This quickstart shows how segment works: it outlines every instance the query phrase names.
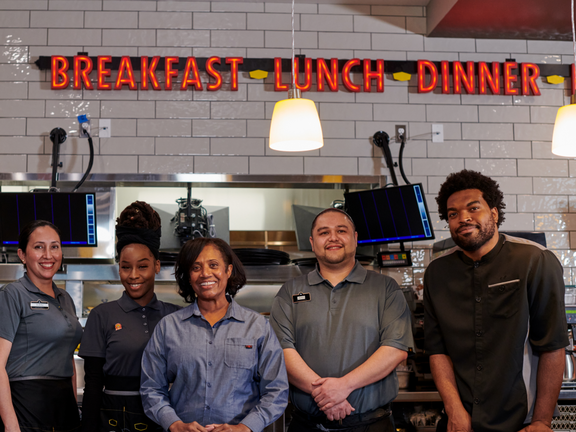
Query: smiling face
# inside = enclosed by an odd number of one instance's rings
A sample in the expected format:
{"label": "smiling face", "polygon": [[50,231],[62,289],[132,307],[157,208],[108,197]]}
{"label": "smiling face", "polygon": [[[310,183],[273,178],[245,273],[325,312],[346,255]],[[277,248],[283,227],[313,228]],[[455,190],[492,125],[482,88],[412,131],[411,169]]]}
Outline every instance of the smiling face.
{"label": "smiling face", "polygon": [[203,248],[191,268],[190,275],[190,282],[199,302],[206,301],[214,301],[219,302],[226,301],[225,294],[228,280],[232,273],[233,267],[231,264],[226,264],[223,256],[219,249],[210,244]]}
{"label": "smiling face", "polygon": [[152,300],[154,293],[154,288],[155,276],[160,270],[160,261],[155,259],[149,248],[142,244],[129,244],[123,248],[120,255],[119,268],[119,273],[120,279],[128,295],[140,305],[145,306]]}
{"label": "smiling face", "polygon": [[28,276],[33,283],[38,287],[51,284],[53,277],[61,266],[62,260],[62,252],[60,238],[57,232],[49,226],[40,226],[33,231],[30,236],[25,251],[18,249],[18,256],[26,267]]}
{"label": "smiling face", "polygon": [[449,226],[452,238],[456,244],[462,248],[467,255],[476,260],[478,260],[495,246],[498,240],[498,232],[497,228],[498,216],[497,208],[490,208],[488,204],[484,199],[480,190],[476,189],[467,189],[455,193],[450,196],[447,201],[447,213]]}
{"label": "smiling face", "polygon": [[315,224],[310,240],[312,248],[321,266],[348,265],[353,265],[354,263],[357,244],[357,235],[351,222],[345,215],[339,212],[330,211],[318,217]]}

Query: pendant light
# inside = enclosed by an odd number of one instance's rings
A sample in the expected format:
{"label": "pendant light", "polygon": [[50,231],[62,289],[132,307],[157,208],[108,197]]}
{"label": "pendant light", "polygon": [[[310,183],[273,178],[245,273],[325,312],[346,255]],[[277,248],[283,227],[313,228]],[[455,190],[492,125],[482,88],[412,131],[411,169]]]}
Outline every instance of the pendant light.
{"label": "pendant light", "polygon": [[296,88],[295,79],[294,61],[295,57],[294,48],[295,43],[294,38],[294,0],[292,0],[292,47],[291,88],[288,92],[288,99],[282,100],[276,103],[274,109],[271,122],[269,140],[269,147],[274,150],[291,152],[315,150],[323,147],[323,136],[320,121],[316,107],[312,100],[301,98],[301,91]]}
{"label": "pendant light", "polygon": [[[562,107],[558,110],[555,122],[552,141],[552,153],[559,156],[576,157],[576,102],[573,94],[570,104]],[[574,19],[574,0],[572,0],[571,5],[572,33],[573,39],[574,61],[576,65],[576,35]]]}

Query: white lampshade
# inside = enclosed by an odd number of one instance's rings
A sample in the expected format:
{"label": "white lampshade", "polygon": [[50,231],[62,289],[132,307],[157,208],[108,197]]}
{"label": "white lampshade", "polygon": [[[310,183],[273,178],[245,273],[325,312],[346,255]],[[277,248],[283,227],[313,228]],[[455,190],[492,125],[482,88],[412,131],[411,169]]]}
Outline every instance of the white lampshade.
{"label": "white lampshade", "polygon": [[576,104],[564,105],[558,110],[554,127],[552,143],[552,153],[561,156],[572,157],[576,157]]}
{"label": "white lampshade", "polygon": [[323,147],[323,135],[319,117],[314,102],[308,99],[295,98],[278,101],[275,105],[272,117],[269,138],[269,147],[275,150],[292,152],[314,150]]}

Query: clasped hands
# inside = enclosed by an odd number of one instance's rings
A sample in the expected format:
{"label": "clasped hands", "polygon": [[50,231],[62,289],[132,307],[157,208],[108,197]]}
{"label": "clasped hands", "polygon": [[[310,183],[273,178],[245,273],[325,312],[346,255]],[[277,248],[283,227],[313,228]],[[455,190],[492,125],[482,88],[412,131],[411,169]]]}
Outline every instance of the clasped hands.
{"label": "clasped hands", "polygon": [[312,383],[313,390],[311,394],[321,411],[325,413],[329,421],[337,420],[341,420],[356,410],[350,405],[347,399],[352,390],[348,388],[345,382],[342,378],[320,378]]}
{"label": "clasped hands", "polygon": [[235,425],[223,424],[212,424],[203,426],[196,422],[186,423],[178,421],[169,426],[169,432],[251,432],[251,430],[246,426],[242,424]]}

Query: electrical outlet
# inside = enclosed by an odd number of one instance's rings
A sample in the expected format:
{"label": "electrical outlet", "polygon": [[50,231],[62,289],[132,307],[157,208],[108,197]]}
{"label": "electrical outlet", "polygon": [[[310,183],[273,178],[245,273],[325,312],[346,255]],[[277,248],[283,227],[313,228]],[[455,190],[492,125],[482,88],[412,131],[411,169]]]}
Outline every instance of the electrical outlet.
{"label": "electrical outlet", "polygon": [[88,119],[86,115],[80,115],[79,117],[78,115],[79,129],[79,137],[84,138],[88,138],[88,137],[91,132],[91,124],[90,119]]}
{"label": "electrical outlet", "polygon": [[407,134],[407,129],[406,125],[396,125],[395,128],[395,138],[396,142],[401,142],[401,138],[403,135],[405,139]]}
{"label": "electrical outlet", "polygon": [[432,142],[444,142],[444,136],[443,125],[441,124],[432,124]]}
{"label": "electrical outlet", "polygon": [[111,120],[109,119],[100,119],[99,122],[99,137],[102,138],[110,138],[111,136]]}

